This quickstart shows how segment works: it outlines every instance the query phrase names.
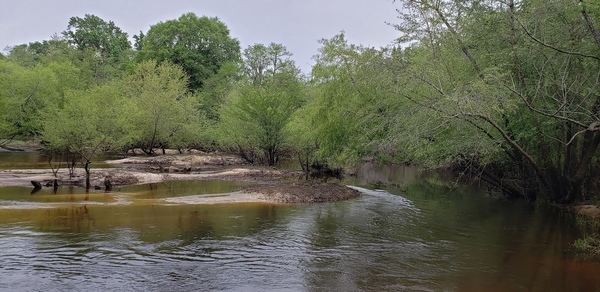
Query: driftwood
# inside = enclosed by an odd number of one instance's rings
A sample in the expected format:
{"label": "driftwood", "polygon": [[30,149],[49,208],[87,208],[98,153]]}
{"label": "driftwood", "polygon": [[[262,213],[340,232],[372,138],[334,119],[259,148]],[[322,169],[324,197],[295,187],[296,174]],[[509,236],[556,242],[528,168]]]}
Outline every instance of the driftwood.
{"label": "driftwood", "polygon": [[40,189],[42,188],[42,184],[40,182],[36,181],[33,181],[32,179],[31,183],[34,187],[34,189]]}
{"label": "driftwood", "polygon": [[42,189],[42,186],[40,182],[36,181],[33,181],[32,179],[31,183],[34,187],[34,188],[31,192],[30,194],[32,195],[38,192]]}

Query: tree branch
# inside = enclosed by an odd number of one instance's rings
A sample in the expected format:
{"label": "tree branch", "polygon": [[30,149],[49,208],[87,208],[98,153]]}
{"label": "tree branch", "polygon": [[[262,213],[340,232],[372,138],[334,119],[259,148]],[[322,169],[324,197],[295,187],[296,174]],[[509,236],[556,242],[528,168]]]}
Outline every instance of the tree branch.
{"label": "tree branch", "polygon": [[504,85],[504,87],[518,96],[525,104],[529,109],[539,114],[544,116],[561,120],[570,122],[577,125],[582,127],[583,128],[588,128],[589,126],[579,121],[571,119],[571,118],[558,115],[554,114],[550,114],[542,111],[532,106],[530,102],[519,92],[510,86]]}
{"label": "tree branch", "polygon": [[579,2],[582,8],[581,12],[584,19],[588,28],[594,39],[599,49],[600,47],[600,34],[595,28],[587,12],[585,4],[583,0],[580,0]]}
{"label": "tree branch", "polygon": [[462,115],[475,117],[481,119],[489,124],[499,132],[504,139],[512,148],[523,156],[530,164],[534,169],[537,174],[540,181],[544,186],[548,185],[543,175],[542,171],[532,156],[528,153],[515,142],[509,136],[500,126],[488,117],[484,115],[480,114],[462,113]]}
{"label": "tree branch", "polygon": [[591,58],[600,61],[600,57],[577,52],[568,51],[554,46],[546,43],[539,39],[534,36],[517,17],[513,18],[517,21],[527,35],[534,41],[539,44],[543,46],[561,53],[578,56],[587,58]]}

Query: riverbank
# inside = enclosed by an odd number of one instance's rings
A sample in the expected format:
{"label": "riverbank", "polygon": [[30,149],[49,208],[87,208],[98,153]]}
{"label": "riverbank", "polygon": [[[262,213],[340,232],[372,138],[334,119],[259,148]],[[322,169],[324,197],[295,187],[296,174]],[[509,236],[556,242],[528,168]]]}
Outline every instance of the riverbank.
{"label": "riverbank", "polygon": [[5,152],[36,152],[41,150],[42,149],[41,144],[35,141],[10,141],[8,142],[1,139],[0,140],[0,153]]}
{"label": "riverbank", "polygon": [[600,207],[596,205],[586,204],[579,204],[572,207],[572,211],[580,215],[582,215],[592,219],[596,219],[600,220]]}
{"label": "riverbank", "polygon": [[[307,181],[299,180],[303,172],[298,171],[254,166],[246,164],[239,158],[234,156],[216,155],[184,154],[180,155],[142,156],[133,156],[122,159],[105,161],[104,163],[114,166],[110,168],[91,168],[90,173],[90,182],[93,189],[98,190],[105,190],[105,181],[109,181],[114,189],[125,186],[146,184],[177,180],[216,180],[248,182],[253,186],[225,194],[205,195],[182,197],[171,200],[165,199],[165,203],[200,204],[208,204],[232,202],[313,203],[345,200],[359,196],[360,192],[337,183],[326,183],[318,181]],[[75,168],[71,175],[68,169],[63,168],[56,171],[56,178],[51,169],[18,169],[0,170],[0,187],[14,186],[23,187],[33,187],[32,181],[39,182],[44,188],[52,188],[54,180],[58,179],[59,185],[84,187],[85,183],[85,171],[81,168]]]}

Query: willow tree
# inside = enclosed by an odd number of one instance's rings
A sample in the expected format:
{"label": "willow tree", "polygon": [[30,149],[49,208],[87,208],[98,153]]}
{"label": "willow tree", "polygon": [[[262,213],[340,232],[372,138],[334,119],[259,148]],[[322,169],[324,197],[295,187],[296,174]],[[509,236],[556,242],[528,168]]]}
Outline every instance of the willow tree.
{"label": "willow tree", "polygon": [[140,148],[147,154],[154,154],[155,148],[168,146],[177,147],[183,147],[187,144],[192,142],[198,130],[197,117],[195,111],[196,107],[187,89],[188,78],[180,66],[167,62],[159,64],[153,61],[146,61],[139,64],[133,73],[124,80],[125,87],[124,91],[129,103],[128,113],[131,122],[129,129],[132,145]]}
{"label": "willow tree", "polygon": [[121,149],[127,142],[128,137],[127,126],[129,124],[125,100],[122,95],[122,87],[117,83],[112,83],[107,85],[99,86],[84,90],[69,91],[66,95],[62,104],[54,105],[54,109],[45,113],[43,123],[43,129],[41,136],[45,150],[58,153],[68,153],[81,159],[86,175],[85,186],[90,189],[90,165],[94,160],[97,154],[107,151]]}
{"label": "willow tree", "polygon": [[244,76],[237,86],[228,96],[220,111],[220,121],[218,127],[222,145],[235,149],[248,161],[253,162],[258,159],[269,165],[274,165],[283,153],[287,137],[285,129],[293,114],[300,106],[304,100],[303,85],[299,70],[291,59],[291,55],[283,45],[272,43],[267,46],[260,44],[256,44],[247,48],[244,52]]}
{"label": "willow tree", "polygon": [[47,64],[40,63],[32,67],[24,67],[10,61],[0,61],[0,142],[0,146],[14,138],[23,139],[31,139],[39,135],[42,127],[42,114],[50,110],[49,105],[60,102],[66,91],[81,88],[85,82],[81,82],[81,71],[70,63],[61,63],[51,62]]}
{"label": "willow tree", "polygon": [[390,78],[399,68],[388,67],[391,57],[398,52],[393,49],[378,49],[349,44],[343,33],[328,39],[323,39],[311,75],[311,94],[305,106],[295,114],[293,126],[289,128],[296,145],[303,145],[304,163],[308,165],[307,160],[324,161],[340,165],[352,165],[364,158],[382,158],[396,155],[394,147],[388,147],[385,142],[390,127],[403,125],[391,125],[392,117],[405,103],[395,97],[394,81]]}
{"label": "willow tree", "polygon": [[[598,32],[600,13],[597,7],[587,1],[554,1],[550,3],[535,1],[475,1],[467,2],[455,0],[433,1],[403,1],[404,7],[400,10],[402,22],[395,26],[403,33],[401,41],[413,43],[406,51],[408,57],[400,61],[407,69],[394,75],[404,89],[400,95],[422,108],[417,114],[429,116],[430,133],[435,133],[434,129],[459,129],[469,133],[465,145],[479,145],[459,151],[439,151],[456,140],[446,131],[438,131],[438,136],[420,135],[421,145],[428,145],[429,155],[444,154],[444,161],[458,163],[471,170],[483,179],[512,197],[530,197],[539,195],[551,202],[569,202],[587,197],[598,191],[600,130],[599,109],[600,36]],[[398,141],[404,140],[406,134],[398,131],[391,139]]]}

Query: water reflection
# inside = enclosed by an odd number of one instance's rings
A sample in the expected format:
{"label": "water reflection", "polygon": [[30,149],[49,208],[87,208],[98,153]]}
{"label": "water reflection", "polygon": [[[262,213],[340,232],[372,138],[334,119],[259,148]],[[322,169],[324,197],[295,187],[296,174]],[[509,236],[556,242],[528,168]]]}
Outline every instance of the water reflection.
{"label": "water reflection", "polygon": [[[32,188],[24,187],[0,187],[0,210],[7,208],[15,208],[21,206],[35,206],[44,207],[53,206],[45,203],[53,203],[57,204],[64,203],[72,204],[101,203],[110,203],[115,202],[115,197],[102,191],[87,191],[83,188],[74,186],[61,186],[55,191],[51,188],[44,188],[40,189],[34,193],[31,192]],[[2,219],[0,216],[0,223]]]}
{"label": "water reflection", "polygon": [[238,182],[214,180],[202,180],[200,181],[168,181],[157,183],[153,183],[141,185],[129,186],[121,188],[117,188],[116,191],[135,194],[137,199],[157,199],[191,195],[202,194],[215,194],[231,192],[251,184],[243,182]]}
{"label": "water reflection", "polygon": [[[1,157],[0,162],[0,170],[21,169],[50,169],[48,158],[44,156],[41,152],[28,152],[24,151],[22,152],[0,152]],[[106,154],[97,155],[90,166],[92,168],[108,168],[115,167],[115,165],[104,163],[105,160],[119,159],[124,157],[127,155],[116,153]],[[60,167],[64,169],[67,167],[65,162],[61,162]],[[53,161],[54,168],[59,164]],[[76,167],[84,167],[79,165]]]}
{"label": "water reflection", "polygon": [[[215,205],[159,205],[153,199],[190,192],[214,192],[222,190],[220,184],[156,185],[123,189],[117,194],[90,193],[87,201],[44,209],[0,209],[0,256],[3,260],[0,270],[0,288],[10,287],[17,290],[121,290],[125,289],[191,291],[221,290],[242,291],[406,291],[497,291],[600,290],[600,263],[578,259],[568,251],[569,244],[580,235],[571,216],[556,209],[531,206],[518,201],[498,200],[473,187],[446,187],[431,179],[424,179],[422,173],[405,170],[403,179],[387,174],[372,175],[363,182],[382,181],[392,183],[384,190],[362,189],[364,196],[350,201],[310,205],[235,204]],[[7,194],[2,194],[14,201],[25,195],[33,205],[54,195]],[[112,204],[120,196],[140,197],[149,203]],[[81,194],[76,191],[59,195],[65,200],[71,195],[79,202]]]}
{"label": "water reflection", "polygon": [[386,187],[395,186],[397,187],[410,185],[420,179],[428,177],[426,173],[413,166],[395,165],[385,165],[374,163],[365,163],[357,168],[355,179],[352,183],[356,185]]}

